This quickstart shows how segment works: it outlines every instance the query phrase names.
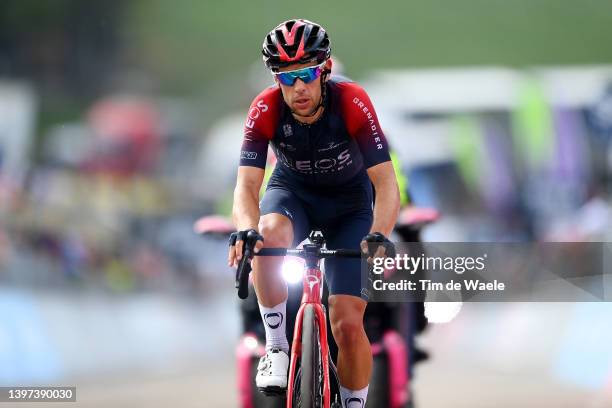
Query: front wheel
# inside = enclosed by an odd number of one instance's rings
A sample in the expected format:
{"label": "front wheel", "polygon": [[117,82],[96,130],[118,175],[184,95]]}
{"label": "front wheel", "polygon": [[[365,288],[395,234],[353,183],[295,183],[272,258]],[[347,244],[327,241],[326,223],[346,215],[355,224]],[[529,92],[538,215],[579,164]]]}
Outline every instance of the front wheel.
{"label": "front wheel", "polygon": [[323,371],[321,353],[321,347],[319,335],[319,323],[316,318],[313,305],[306,305],[303,316],[302,337],[302,344],[300,368],[300,375],[299,398],[297,407],[302,408],[321,408],[323,405]]}

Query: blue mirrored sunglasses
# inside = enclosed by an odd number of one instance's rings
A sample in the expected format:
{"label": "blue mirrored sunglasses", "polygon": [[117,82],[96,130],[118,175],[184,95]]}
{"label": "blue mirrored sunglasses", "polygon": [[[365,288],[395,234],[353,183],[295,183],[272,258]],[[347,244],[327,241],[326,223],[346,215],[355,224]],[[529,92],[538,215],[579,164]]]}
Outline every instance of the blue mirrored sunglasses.
{"label": "blue mirrored sunglasses", "polygon": [[274,73],[272,74],[283,84],[289,86],[293,86],[298,78],[307,84],[320,77],[323,70],[324,63],[314,66],[291,71],[282,72]]}

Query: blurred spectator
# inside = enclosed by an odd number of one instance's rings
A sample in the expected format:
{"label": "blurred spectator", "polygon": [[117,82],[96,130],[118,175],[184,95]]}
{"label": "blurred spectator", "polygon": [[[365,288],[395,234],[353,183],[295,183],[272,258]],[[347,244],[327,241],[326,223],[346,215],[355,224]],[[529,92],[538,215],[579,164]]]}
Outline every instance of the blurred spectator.
{"label": "blurred spectator", "polygon": [[130,175],[137,173],[149,173],[155,168],[161,153],[159,114],[151,102],[133,97],[113,97],[97,102],[91,109],[88,115],[88,121],[94,133],[93,151],[84,163],[84,168],[90,171],[106,172],[115,174]]}

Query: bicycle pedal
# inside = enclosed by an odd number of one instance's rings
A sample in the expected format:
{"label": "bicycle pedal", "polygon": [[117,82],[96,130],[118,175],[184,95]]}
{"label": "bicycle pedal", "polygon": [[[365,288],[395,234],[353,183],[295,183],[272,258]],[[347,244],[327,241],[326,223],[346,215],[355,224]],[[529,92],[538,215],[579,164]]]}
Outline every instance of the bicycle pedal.
{"label": "bicycle pedal", "polygon": [[275,397],[284,396],[286,393],[287,389],[285,388],[280,387],[276,386],[272,386],[268,387],[264,387],[266,388],[258,387],[259,391],[265,395],[269,397]]}

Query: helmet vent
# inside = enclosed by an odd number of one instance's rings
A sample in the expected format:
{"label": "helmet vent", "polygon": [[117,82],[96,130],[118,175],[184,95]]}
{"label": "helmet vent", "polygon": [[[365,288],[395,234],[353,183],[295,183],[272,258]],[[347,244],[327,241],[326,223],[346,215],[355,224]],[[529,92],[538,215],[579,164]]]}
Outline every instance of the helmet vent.
{"label": "helmet vent", "polygon": [[330,42],[324,29],[317,24],[307,20],[289,20],[279,25],[268,34],[265,39],[262,50],[264,62],[268,68],[275,70],[293,63],[304,63],[316,60],[321,62],[330,57]]}

